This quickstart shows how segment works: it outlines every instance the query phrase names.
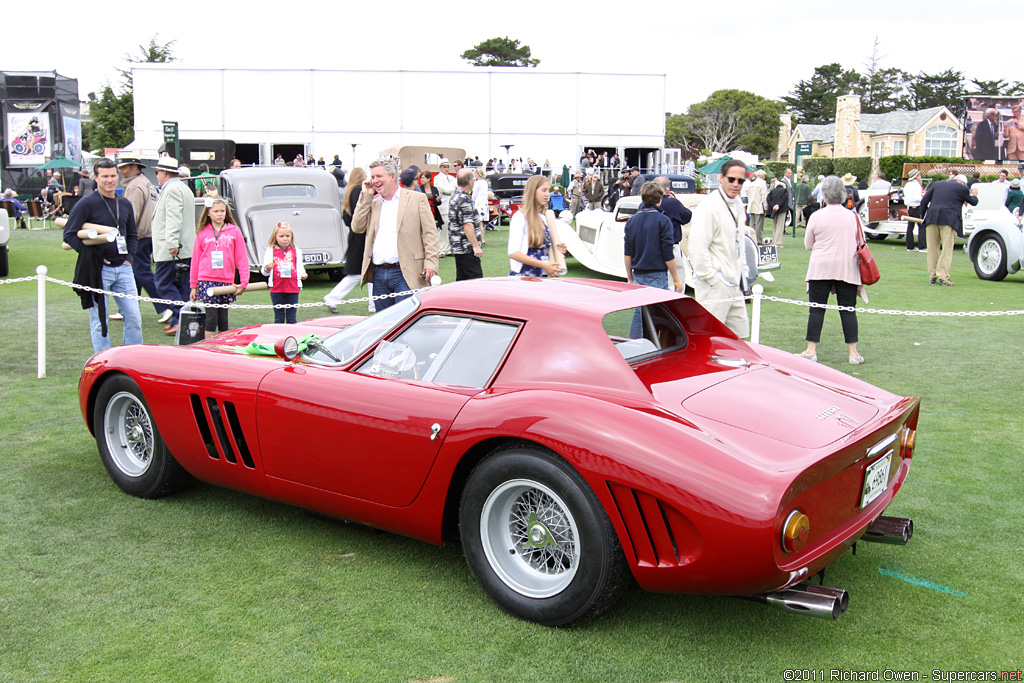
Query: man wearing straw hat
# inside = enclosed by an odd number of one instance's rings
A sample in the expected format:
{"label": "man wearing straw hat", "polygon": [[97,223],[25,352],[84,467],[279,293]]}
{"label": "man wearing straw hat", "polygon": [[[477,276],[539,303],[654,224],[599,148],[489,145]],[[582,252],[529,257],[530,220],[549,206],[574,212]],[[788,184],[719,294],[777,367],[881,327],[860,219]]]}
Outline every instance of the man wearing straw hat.
{"label": "man wearing straw hat", "polygon": [[[155,167],[157,179],[161,184],[160,196],[156,206],[152,225],[153,257],[156,264],[155,283],[161,298],[188,302],[190,294],[188,277],[179,279],[176,274],[175,259],[187,266],[190,262],[196,230],[195,201],[193,193],[186,184],[179,179],[178,161],[169,155],[160,158]],[[165,329],[165,334],[172,335],[177,332],[180,306],[172,306],[172,315]]]}
{"label": "man wearing straw hat", "polygon": [[[132,264],[138,289],[145,292],[150,298],[159,298],[152,269],[152,235],[151,228],[156,202],[156,190],[142,172],[143,164],[137,153],[130,151],[122,151],[117,156],[117,166],[122,178],[123,196],[132,204],[138,233],[138,246]],[[173,312],[167,304],[153,304],[159,316],[158,323],[165,324],[169,321]]]}
{"label": "man wearing straw hat", "polygon": [[[904,201],[908,208],[908,218],[921,218],[920,211],[920,205],[923,195],[923,188],[920,181],[920,172],[917,168],[909,172],[908,181],[903,187]],[[916,251],[926,251],[925,232],[924,224],[914,221],[907,221],[906,241],[907,251],[915,251],[915,241],[914,234],[916,228],[917,234],[917,242]]]}
{"label": "man wearing straw hat", "polygon": [[[132,205],[125,199],[116,195],[118,173],[114,161],[102,157],[93,165],[97,190],[78,201],[73,209],[65,226],[63,240],[79,254],[75,269],[74,283],[105,291],[136,296],[138,292],[131,264],[137,247],[136,225]],[[107,321],[107,298],[105,294],[76,290],[89,314],[91,337],[94,353],[111,347]],[[124,345],[142,344],[141,316],[137,299],[116,297],[117,307],[124,319],[123,340]],[[87,246],[78,235],[87,223],[117,229],[115,240]]]}

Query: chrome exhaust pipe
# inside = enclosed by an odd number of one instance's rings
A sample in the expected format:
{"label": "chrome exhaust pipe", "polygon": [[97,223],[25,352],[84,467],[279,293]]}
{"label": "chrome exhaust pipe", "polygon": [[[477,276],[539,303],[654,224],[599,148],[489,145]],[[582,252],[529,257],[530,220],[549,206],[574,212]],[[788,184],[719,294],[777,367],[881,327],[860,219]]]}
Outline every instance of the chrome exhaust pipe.
{"label": "chrome exhaust pipe", "polygon": [[870,526],[861,538],[862,541],[870,542],[903,545],[907,545],[913,534],[913,521],[908,518],[901,518],[881,516]]}
{"label": "chrome exhaust pipe", "polygon": [[768,605],[790,613],[828,620],[835,620],[848,608],[849,598],[845,590],[803,583],[791,588],[769,593],[738,597]]}

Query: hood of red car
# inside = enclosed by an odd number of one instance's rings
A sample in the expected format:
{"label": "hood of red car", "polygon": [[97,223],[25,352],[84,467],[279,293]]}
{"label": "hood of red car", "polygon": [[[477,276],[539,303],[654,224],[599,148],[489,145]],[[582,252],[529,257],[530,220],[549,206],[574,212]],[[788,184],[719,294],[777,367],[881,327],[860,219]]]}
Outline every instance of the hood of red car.
{"label": "hood of red car", "polygon": [[272,324],[258,325],[235,329],[220,334],[210,339],[197,342],[192,346],[218,351],[239,353],[252,342],[272,348],[278,340],[290,336],[300,339],[310,334],[316,334],[323,338],[329,337],[341,329],[361,319],[364,316],[339,316],[331,318],[324,318],[297,324]]}
{"label": "hood of red car", "polygon": [[843,437],[872,419],[879,413],[876,407],[850,392],[769,366],[763,366],[736,371],[730,378],[702,390],[682,401],[683,408],[695,415],[803,448],[821,448]]}

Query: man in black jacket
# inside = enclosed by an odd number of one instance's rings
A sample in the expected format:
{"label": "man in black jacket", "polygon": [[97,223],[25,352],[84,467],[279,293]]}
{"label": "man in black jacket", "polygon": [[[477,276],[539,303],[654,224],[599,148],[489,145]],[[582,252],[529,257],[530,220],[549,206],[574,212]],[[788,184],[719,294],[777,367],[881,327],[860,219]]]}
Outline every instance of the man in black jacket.
{"label": "man in black jacket", "polygon": [[954,286],[949,277],[955,236],[963,237],[962,210],[965,203],[974,206],[978,204],[978,199],[967,186],[967,177],[961,173],[952,180],[940,181],[932,184],[922,199],[920,209],[926,228],[928,269],[931,283],[947,286]]}

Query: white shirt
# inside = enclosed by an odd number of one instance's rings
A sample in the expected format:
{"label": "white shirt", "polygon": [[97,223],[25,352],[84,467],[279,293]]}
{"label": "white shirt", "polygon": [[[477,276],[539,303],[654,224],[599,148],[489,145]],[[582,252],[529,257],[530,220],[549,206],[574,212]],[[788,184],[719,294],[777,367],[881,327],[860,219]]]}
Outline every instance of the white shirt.
{"label": "white shirt", "polygon": [[372,260],[374,264],[399,263],[399,257],[397,243],[398,213],[401,188],[398,188],[391,200],[385,200],[381,195],[381,208],[378,226],[373,245]]}
{"label": "white shirt", "polygon": [[891,183],[885,180],[881,179],[877,179],[867,188],[870,190],[883,190],[887,191],[887,192],[891,190]]}
{"label": "white shirt", "polygon": [[923,195],[923,189],[919,181],[915,180],[911,180],[903,187],[904,199],[908,207],[917,207],[920,205]]}
{"label": "white shirt", "polygon": [[1002,199],[1001,203],[1004,204],[1010,188],[1010,184],[1009,180],[1001,179],[1002,180],[997,180],[992,183],[993,184],[1000,187],[1003,190],[1002,195]]}
{"label": "white shirt", "polygon": [[433,184],[438,190],[441,196],[441,201],[445,206],[450,200],[451,196],[456,188],[456,180],[454,176],[443,173],[438,173],[434,179]]}
{"label": "white shirt", "polygon": [[486,179],[477,179],[474,183],[472,193],[472,197],[474,204],[478,211],[483,212],[488,210],[488,185]]}

